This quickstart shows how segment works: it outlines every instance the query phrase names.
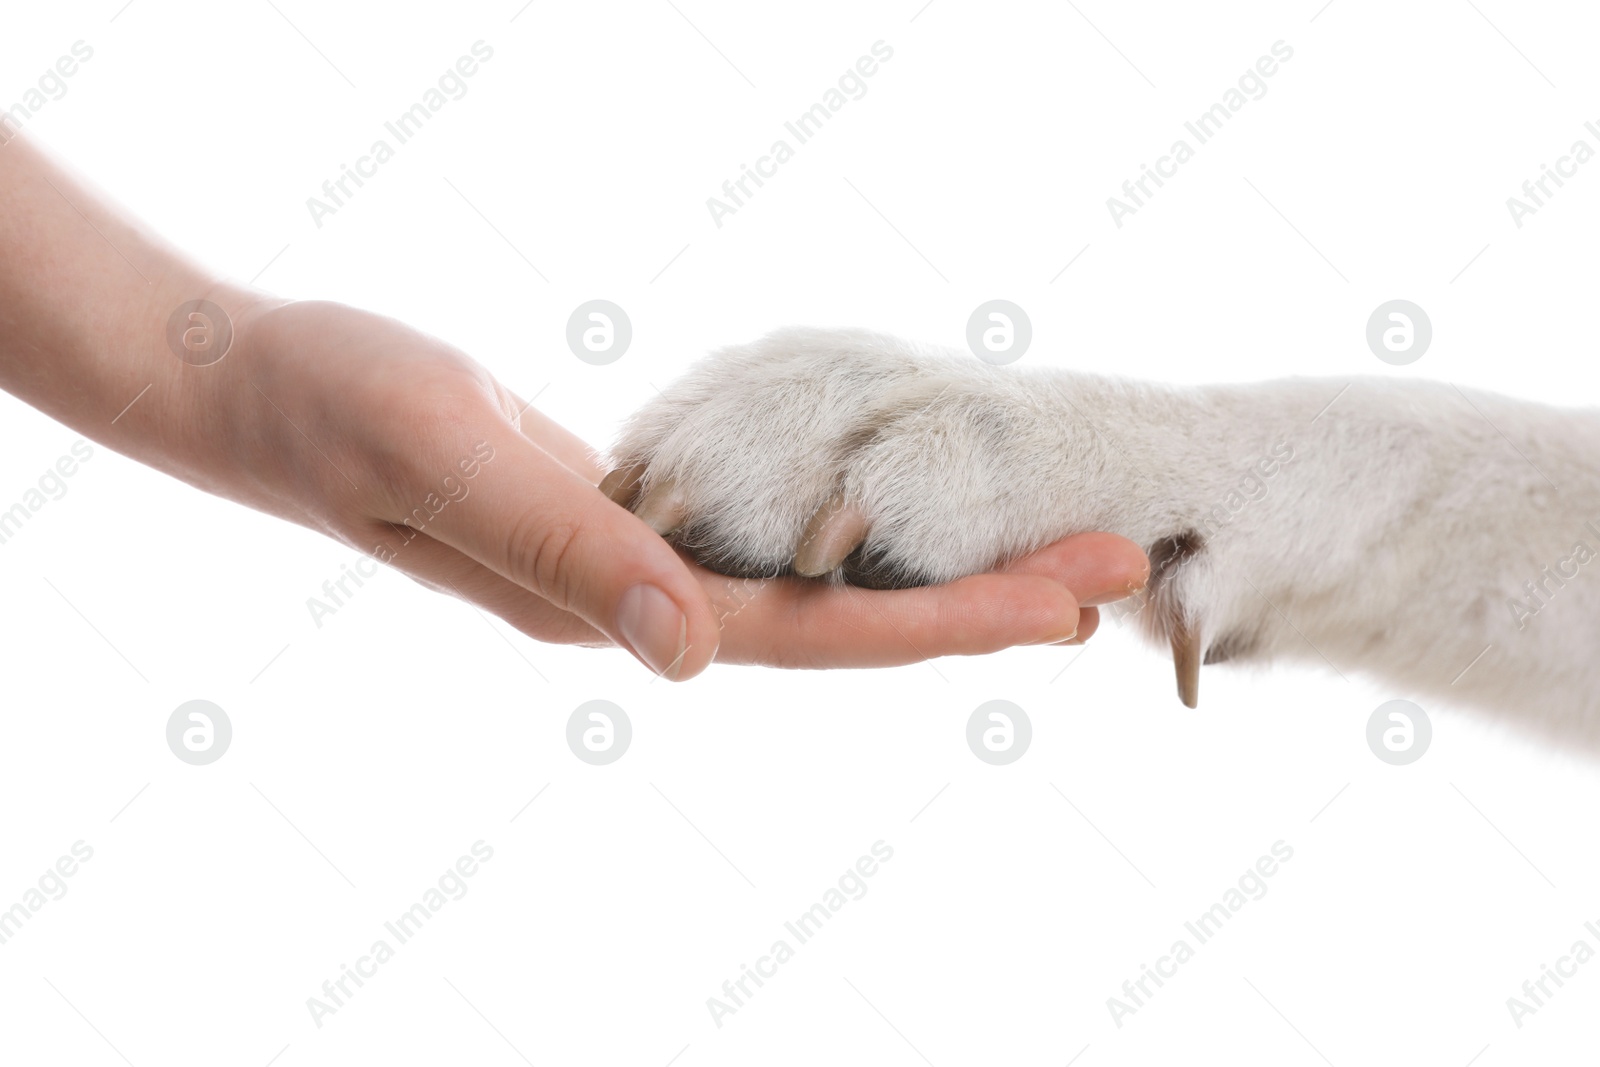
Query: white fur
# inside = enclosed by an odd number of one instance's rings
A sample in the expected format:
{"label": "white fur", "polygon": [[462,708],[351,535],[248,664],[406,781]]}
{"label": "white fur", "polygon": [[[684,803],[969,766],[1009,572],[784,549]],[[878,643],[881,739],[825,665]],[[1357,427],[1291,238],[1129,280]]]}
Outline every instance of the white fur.
{"label": "white fur", "polygon": [[[1419,381],[1298,379],[1247,385],[1177,388],[1050,370],[989,366],[964,353],[932,350],[870,332],[790,329],[708,357],[630,419],[612,455],[620,462],[649,461],[644,490],[672,479],[690,516],[678,539],[707,560],[738,573],[776,575],[789,564],[806,521],[841,487],[871,518],[867,550],[904,581],[937,582],[975,573],[1080,530],[1116,531],[1146,548],[1185,531],[1198,532],[1205,546],[1150,593],[1199,627],[1206,644],[1230,643],[1237,660],[1296,659],[1380,676],[1406,695],[1430,695],[1551,720],[1595,722],[1600,689],[1600,567],[1574,558],[1600,550],[1600,417]],[[1132,602],[1142,630],[1164,642],[1173,612],[1139,610],[1143,597]]]}

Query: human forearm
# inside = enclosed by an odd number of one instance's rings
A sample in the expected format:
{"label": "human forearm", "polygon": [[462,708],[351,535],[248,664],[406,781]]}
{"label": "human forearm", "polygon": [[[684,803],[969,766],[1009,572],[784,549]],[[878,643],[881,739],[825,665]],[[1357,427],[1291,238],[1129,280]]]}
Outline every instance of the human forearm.
{"label": "human forearm", "polygon": [[[190,441],[194,417],[223,372],[183,362],[167,345],[167,323],[174,310],[187,301],[207,298],[235,319],[268,298],[243,287],[223,283],[161,240],[119,205],[22,135],[0,147],[0,387],[100,442],[176,474],[187,466],[179,456]],[[138,397],[139,418],[127,407]]]}

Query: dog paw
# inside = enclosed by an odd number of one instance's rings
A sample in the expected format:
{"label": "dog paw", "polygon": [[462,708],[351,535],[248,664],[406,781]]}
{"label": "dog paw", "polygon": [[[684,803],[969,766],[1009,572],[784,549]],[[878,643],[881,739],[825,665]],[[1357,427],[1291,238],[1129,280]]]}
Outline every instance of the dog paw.
{"label": "dog paw", "polygon": [[853,584],[881,589],[939,583],[991,568],[1069,533],[1077,518],[1050,506],[1040,480],[1072,457],[1075,434],[1054,422],[1011,372],[864,331],[787,330],[710,356],[628,420],[613,454],[617,465],[601,488],[710,569],[738,577],[835,576]]}
{"label": "dog paw", "polygon": [[[707,567],[735,577],[821,576],[878,589],[935,584],[986,571],[1071,534],[1098,529],[1121,534],[1145,549],[1153,564],[1148,588],[1113,613],[1174,654],[1182,697],[1193,705],[1200,663],[1265,658],[1315,640],[1314,626],[1387,523],[1345,521],[1341,495],[1327,491],[1350,472],[1339,442],[1357,432],[1335,415],[1316,422],[1331,392],[1317,382],[1197,390],[1140,384],[1057,370],[990,366],[961,353],[923,348],[870,332],[793,329],[709,356],[625,422],[603,490]],[[1305,627],[1288,621],[1302,600],[1314,607]],[[1316,459],[1309,468],[1297,460],[1301,441]]]}

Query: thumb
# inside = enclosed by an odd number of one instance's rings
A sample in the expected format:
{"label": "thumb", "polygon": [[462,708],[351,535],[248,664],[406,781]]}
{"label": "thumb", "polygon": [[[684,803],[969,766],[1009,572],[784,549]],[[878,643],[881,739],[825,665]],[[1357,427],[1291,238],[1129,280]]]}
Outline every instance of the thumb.
{"label": "thumb", "polygon": [[422,515],[429,535],[457,549],[556,606],[577,615],[629,651],[656,674],[674,681],[693,677],[713,661],[720,639],[720,625],[710,600],[676,552],[651,529],[529,439],[506,426],[475,447],[474,453],[481,461],[469,495],[431,515],[426,507],[396,521],[421,529],[412,516]]}

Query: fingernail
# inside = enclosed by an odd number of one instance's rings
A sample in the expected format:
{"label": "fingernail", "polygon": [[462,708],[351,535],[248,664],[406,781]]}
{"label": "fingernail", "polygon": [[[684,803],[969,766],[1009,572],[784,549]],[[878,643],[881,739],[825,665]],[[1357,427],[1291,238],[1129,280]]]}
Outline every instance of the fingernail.
{"label": "fingernail", "polygon": [[1137,594],[1145,588],[1147,581],[1147,575],[1141,573],[1136,575],[1125,576],[1115,584],[1099,591],[1080,600],[1080,605],[1084,607],[1100,606],[1122,600]]}
{"label": "fingernail", "polygon": [[662,590],[652,585],[642,583],[629,588],[619,600],[617,615],[617,629],[631,650],[657,674],[671,681],[677,680],[687,648],[687,620],[685,615]]}

